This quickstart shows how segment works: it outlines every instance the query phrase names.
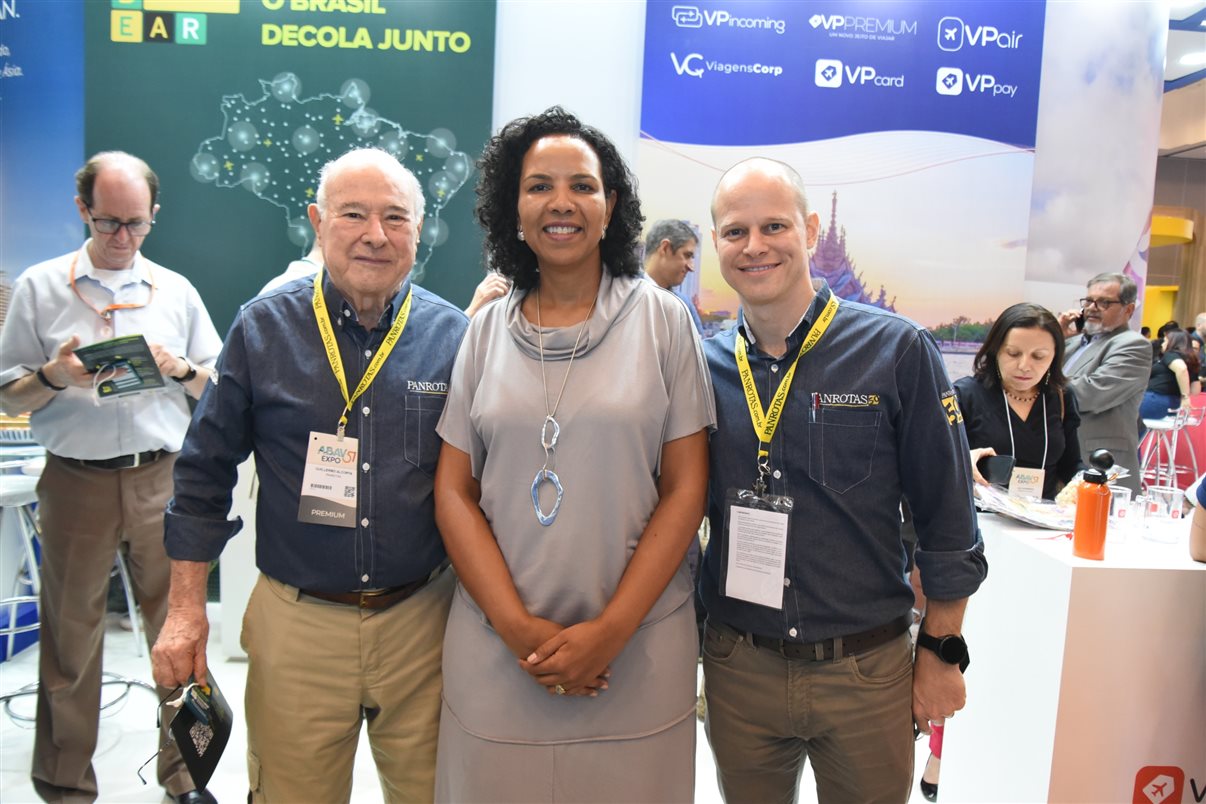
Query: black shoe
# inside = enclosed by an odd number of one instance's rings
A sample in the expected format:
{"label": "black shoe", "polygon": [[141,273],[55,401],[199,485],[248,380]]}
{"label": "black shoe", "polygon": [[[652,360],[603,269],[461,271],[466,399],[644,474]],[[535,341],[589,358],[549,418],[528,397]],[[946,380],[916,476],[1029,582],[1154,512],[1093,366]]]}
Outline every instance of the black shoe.
{"label": "black shoe", "polygon": [[928,782],[921,778],[919,785],[921,793],[926,800],[932,802],[936,802],[938,795],[938,784]]}
{"label": "black shoe", "polygon": [[217,800],[208,790],[200,789],[194,789],[172,797],[177,804],[217,804]]}

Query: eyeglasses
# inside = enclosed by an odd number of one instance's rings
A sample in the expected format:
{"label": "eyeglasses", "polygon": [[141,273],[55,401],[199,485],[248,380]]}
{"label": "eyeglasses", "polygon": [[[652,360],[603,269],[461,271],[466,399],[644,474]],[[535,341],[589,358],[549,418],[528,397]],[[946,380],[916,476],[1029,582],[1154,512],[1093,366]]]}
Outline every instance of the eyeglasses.
{"label": "eyeglasses", "polygon": [[124,226],[130,235],[136,237],[146,236],[151,231],[154,221],[137,220],[128,222],[105,218],[97,218],[92,215],[92,211],[89,207],[88,212],[92,224],[99,233],[110,235],[115,234]]}
{"label": "eyeglasses", "polygon": [[1081,298],[1079,301],[1082,309],[1087,309],[1090,307],[1095,307],[1100,310],[1107,311],[1112,305],[1121,305],[1124,303],[1119,299],[1099,299]]}

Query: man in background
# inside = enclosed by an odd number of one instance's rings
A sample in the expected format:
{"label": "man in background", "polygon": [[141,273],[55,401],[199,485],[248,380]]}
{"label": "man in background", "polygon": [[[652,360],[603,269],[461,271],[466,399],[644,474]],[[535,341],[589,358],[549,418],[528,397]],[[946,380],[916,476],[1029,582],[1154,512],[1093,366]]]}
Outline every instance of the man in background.
{"label": "man in background", "polygon": [[[1115,463],[1128,469],[1130,476],[1118,482],[1137,493],[1140,489],[1138,454],[1139,440],[1139,408],[1151,374],[1152,351],[1148,341],[1127,325],[1136,308],[1137,287],[1134,281],[1120,273],[1102,273],[1089,280],[1085,297],[1080,299],[1079,306],[1061,313],[1058,317],[1067,337],[1064,373],[1080,407],[1081,419],[1079,437],[1085,464],[1093,451],[1105,448],[1112,453]],[[1076,321],[1083,317],[1083,330],[1078,333]]]}
{"label": "man in background", "polygon": [[684,302],[699,334],[703,333],[702,322],[694,301],[681,291],[681,286],[687,275],[693,271],[698,242],[694,229],[685,222],[677,219],[665,219],[654,222],[647,235],[644,246],[644,267],[647,277],[661,287],[672,292]]}
{"label": "man in background", "polygon": [[[167,612],[169,566],[163,543],[164,509],[171,494],[173,466],[190,419],[189,397],[199,398],[222,344],[197,291],[184,277],[145,258],[139,251],[157,216],[158,177],[143,160],[118,151],[95,154],[76,174],[78,213],[92,235],[79,250],[28,268],[17,280],[0,342],[0,404],[10,416],[30,410],[33,436],[47,451],[46,465],[37,487],[42,535],[39,683],[32,779],[37,793],[49,802],[98,796],[92,757],[97,743],[106,591],[117,550],[125,553],[149,645],[154,644]],[[99,401],[91,374],[73,351],[77,346],[129,335],[143,335],[168,388]],[[214,801],[207,792],[197,790],[163,724],[158,781],[177,802]],[[172,688],[159,688],[161,698]]]}

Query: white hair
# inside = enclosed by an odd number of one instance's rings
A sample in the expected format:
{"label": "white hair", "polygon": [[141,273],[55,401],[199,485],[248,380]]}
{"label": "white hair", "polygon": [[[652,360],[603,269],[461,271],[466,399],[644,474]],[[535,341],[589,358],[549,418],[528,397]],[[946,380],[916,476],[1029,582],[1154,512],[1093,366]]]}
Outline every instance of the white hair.
{"label": "white hair", "polygon": [[342,170],[353,167],[373,166],[379,168],[386,175],[397,179],[410,195],[413,207],[419,221],[423,219],[425,210],[425,199],[419,181],[411,171],[400,163],[394,156],[379,148],[356,148],[348,151],[335,159],[328,162],[320,169],[318,189],[316,195],[316,204],[324,214],[328,211],[325,205],[327,183]]}

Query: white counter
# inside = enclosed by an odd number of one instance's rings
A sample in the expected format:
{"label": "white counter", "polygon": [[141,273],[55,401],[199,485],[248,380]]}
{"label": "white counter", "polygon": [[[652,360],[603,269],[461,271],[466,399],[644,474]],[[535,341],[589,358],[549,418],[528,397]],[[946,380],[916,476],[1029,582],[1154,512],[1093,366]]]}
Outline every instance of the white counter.
{"label": "white counter", "polygon": [[939,796],[943,803],[974,801],[1031,802],[1046,801],[1131,802],[1137,773],[1146,766],[1174,766],[1184,770],[1183,802],[1194,802],[1191,778],[1200,793],[1206,793],[1206,566],[1188,558],[1188,520],[1177,544],[1158,544],[1132,536],[1123,544],[1107,543],[1104,562],[1073,557],[1070,539],[987,513],[979,517],[989,563],[989,576],[969,604],[964,625],[972,660],[967,672],[968,706],[947,724]]}

